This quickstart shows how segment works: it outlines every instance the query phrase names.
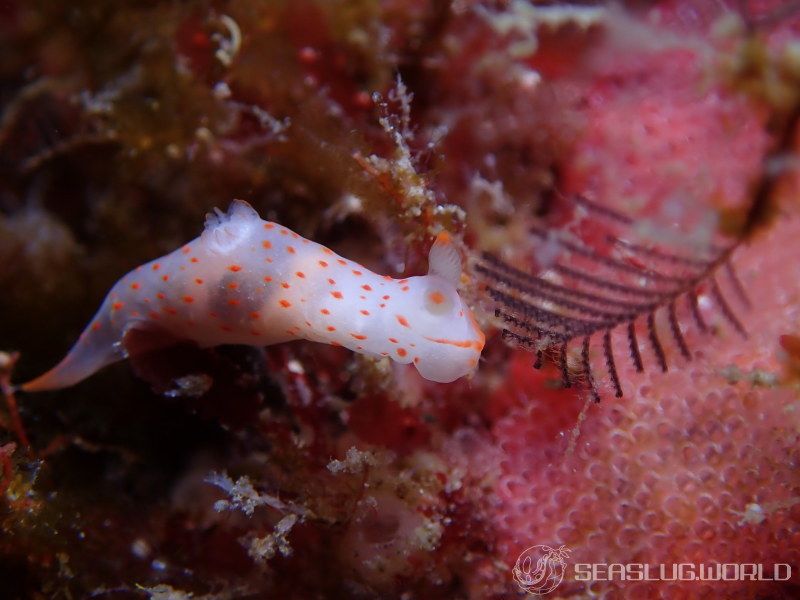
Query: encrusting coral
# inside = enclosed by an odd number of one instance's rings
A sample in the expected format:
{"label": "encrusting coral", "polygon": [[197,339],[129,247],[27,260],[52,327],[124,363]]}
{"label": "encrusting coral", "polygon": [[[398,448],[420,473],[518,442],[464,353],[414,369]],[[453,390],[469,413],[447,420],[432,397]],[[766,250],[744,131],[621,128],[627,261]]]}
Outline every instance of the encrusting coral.
{"label": "encrusting coral", "polygon": [[[560,550],[565,575],[552,597],[797,597],[800,566],[799,390],[800,352],[797,137],[800,25],[791,2],[670,0],[592,6],[531,2],[286,1],[67,3],[10,1],[0,13],[0,202],[0,514],[0,594],[5,597],[214,598],[504,598],[522,594],[511,572],[521,552],[539,543]],[[113,283],[130,270],[189,241],[207,211],[243,197],[262,215],[378,273],[400,280],[426,273],[429,248],[441,230],[470,262],[457,287],[488,338],[475,375],[445,385],[425,380],[410,366],[303,340],[262,347],[177,345],[152,348],[65,391],[29,395],[10,386],[50,367],[67,350]],[[512,296],[502,278],[537,286],[538,310],[567,313],[590,296],[555,295],[558,286],[581,289],[563,268],[586,269],[600,255],[636,269],[679,273],[633,246],[704,259],[727,247],[750,308],[721,268],[718,281],[746,340],[721,308],[711,278],[699,278],[689,295],[635,323],[643,372],[637,371],[626,326],[565,347],[563,359],[542,341],[519,349],[502,339],[496,292]],[[791,564],[788,581],[578,581],[574,563],[715,563]],[[589,261],[573,256],[585,246],[597,254]],[[652,343],[652,330],[661,338],[661,358]],[[597,397],[586,387],[589,363]]]}

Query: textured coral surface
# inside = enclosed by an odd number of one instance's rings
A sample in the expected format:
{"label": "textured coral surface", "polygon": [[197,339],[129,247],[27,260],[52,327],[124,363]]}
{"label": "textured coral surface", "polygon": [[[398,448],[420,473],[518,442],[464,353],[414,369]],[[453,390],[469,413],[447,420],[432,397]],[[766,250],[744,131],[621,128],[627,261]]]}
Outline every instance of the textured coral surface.
{"label": "textured coral surface", "polygon": [[[0,598],[523,598],[511,572],[520,553],[534,544],[566,549],[564,580],[549,597],[792,598],[800,596],[800,185],[795,154],[800,103],[800,19],[791,0],[581,2],[385,0],[232,0],[228,2],[70,2],[6,0],[0,6],[0,351]],[[438,231],[448,230],[467,260],[460,293],[475,310],[488,339],[477,374],[446,385],[425,381],[412,369],[315,343],[203,349],[184,343],[143,353],[64,391],[15,395],[8,384],[40,374],[64,354],[115,281],[134,266],[175,249],[199,233],[204,213],[237,197],[272,219],[378,272],[401,278],[425,273],[428,248]],[[549,267],[567,262],[609,277],[598,261],[565,252],[561,239],[600,249],[610,232],[668,252],[705,255],[737,243],[732,262],[750,299],[750,308],[724,270],[693,285],[706,333],[681,298],[672,324],[662,305],[654,318],[670,371],[662,374],[645,318],[635,321],[645,373],[637,373],[623,327],[610,336],[623,396],[617,399],[603,345],[593,338],[586,351],[602,401],[593,403],[579,341],[571,340],[562,369],[551,353],[537,371],[535,355],[504,340],[489,287],[477,268],[484,251],[551,284],[564,283]],[[578,581],[575,563],[710,564],[714,562],[788,564],[794,569],[788,581]],[[679,269],[616,249],[602,255],[638,269]],[[733,314],[722,311],[712,281],[718,281]]]}
{"label": "textured coral surface", "polygon": [[[774,228],[736,261],[749,288],[760,290],[746,319],[752,334],[744,346],[732,342],[736,332],[726,331],[708,347],[695,352],[693,363],[680,365],[670,373],[636,376],[632,368],[622,368],[621,379],[628,382],[623,399],[590,407],[576,437],[569,431],[559,436],[565,424],[545,415],[555,410],[553,402],[537,399],[537,381],[529,381],[512,389],[525,400],[497,421],[493,427],[502,473],[495,488],[499,502],[493,510],[499,527],[506,532],[503,550],[511,561],[531,543],[567,544],[573,561],[627,563],[729,562],[798,564],[800,543],[800,488],[797,477],[798,447],[797,392],[747,378],[750,374],[779,372],[780,338],[788,323],[797,322],[800,287],[791,280],[791,256],[797,256],[800,221],[795,217]],[[637,584],[624,588],[630,594],[675,597],[678,592],[716,597],[743,597],[780,595],[780,586],[758,583],[728,583],[723,587],[706,584]],[[569,408],[562,408],[576,421],[581,405],[565,397]],[[708,343],[695,334],[688,342],[699,348]],[[757,504],[764,513],[747,513],[751,504]],[[569,589],[576,593],[589,591],[578,583]],[[589,590],[617,588],[596,583]],[[624,348],[626,340],[614,340]]]}

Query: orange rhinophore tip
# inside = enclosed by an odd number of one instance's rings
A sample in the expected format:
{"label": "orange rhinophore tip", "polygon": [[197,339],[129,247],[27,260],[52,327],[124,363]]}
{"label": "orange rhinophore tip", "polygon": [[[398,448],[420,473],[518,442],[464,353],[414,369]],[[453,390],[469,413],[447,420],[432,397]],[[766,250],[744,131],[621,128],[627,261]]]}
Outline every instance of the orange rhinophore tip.
{"label": "orange rhinophore tip", "polygon": [[442,277],[450,282],[454,285],[458,285],[462,270],[461,259],[450,234],[445,231],[441,231],[437,236],[431,248],[429,255],[429,274]]}
{"label": "orange rhinophore tip", "polygon": [[443,244],[449,244],[452,242],[452,238],[447,231],[441,231],[436,238],[436,243]]}

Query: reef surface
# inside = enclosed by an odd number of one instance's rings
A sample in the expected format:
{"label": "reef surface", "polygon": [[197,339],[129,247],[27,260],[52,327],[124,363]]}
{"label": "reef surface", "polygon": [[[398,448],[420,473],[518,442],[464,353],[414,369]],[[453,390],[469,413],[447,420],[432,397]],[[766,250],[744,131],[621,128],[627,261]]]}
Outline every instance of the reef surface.
{"label": "reef surface", "polygon": [[[0,4],[0,345],[0,379],[6,384],[0,407],[0,596],[11,598],[524,598],[512,572],[519,555],[534,544],[568,548],[562,579],[551,598],[794,598],[800,596],[800,185],[796,154],[800,105],[800,22],[795,1],[674,0],[582,3],[403,0],[233,0],[226,2],[69,2],[7,0]],[[237,197],[249,201],[260,214],[393,278],[424,274],[429,246],[443,228],[452,234],[468,263],[460,289],[488,338],[477,374],[446,385],[424,381],[412,368],[318,344],[295,342],[265,348],[172,346],[113,366],[71,389],[45,394],[12,394],[7,384],[37,376],[63,356],[119,276],[199,235],[205,213]],[[677,229],[696,251],[732,239],[732,260],[748,300],[726,294],[746,339],[719,308],[711,278],[695,286],[706,332],[683,303],[675,310],[681,344],[664,344],[665,374],[640,328],[642,374],[630,362],[624,328],[609,335],[623,397],[616,397],[599,339],[588,350],[601,402],[582,384],[580,343],[564,357],[576,384],[565,389],[557,360],[534,370],[535,355],[508,342],[476,263],[484,251],[533,276],[564,260],[563,247],[533,229],[593,245],[602,219],[568,202],[576,196],[629,218],[630,235],[666,246]],[[574,563],[708,564],[718,563],[790,564],[786,581],[583,581]],[[661,310],[655,323],[665,341],[673,325]]]}

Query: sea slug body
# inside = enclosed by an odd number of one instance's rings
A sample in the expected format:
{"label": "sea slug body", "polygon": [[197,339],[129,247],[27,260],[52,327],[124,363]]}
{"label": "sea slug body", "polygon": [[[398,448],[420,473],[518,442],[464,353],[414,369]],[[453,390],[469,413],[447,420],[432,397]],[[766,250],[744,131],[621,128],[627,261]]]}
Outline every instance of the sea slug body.
{"label": "sea slug body", "polygon": [[430,251],[428,275],[398,280],[375,273],[278,224],[262,220],[248,203],[235,199],[227,213],[208,214],[203,234],[174,252],[134,269],[113,286],[100,308],[67,356],[49,372],[19,387],[28,392],[63,388],[81,381],[107,365],[127,357],[123,341],[130,330],[154,330],[179,339],[190,339],[202,347],[230,344],[261,346],[302,339],[342,346],[361,353],[389,357],[400,363],[412,363],[424,378],[446,384],[474,371],[484,344],[484,336],[455,289],[461,274],[461,260],[447,232],[439,234]]}

